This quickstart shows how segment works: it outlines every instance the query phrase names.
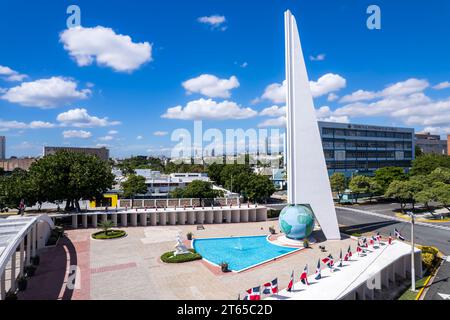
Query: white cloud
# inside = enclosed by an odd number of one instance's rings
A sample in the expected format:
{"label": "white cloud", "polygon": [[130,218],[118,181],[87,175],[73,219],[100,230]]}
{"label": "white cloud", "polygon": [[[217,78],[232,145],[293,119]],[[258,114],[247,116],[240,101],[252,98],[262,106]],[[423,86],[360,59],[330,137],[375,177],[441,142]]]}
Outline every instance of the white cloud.
{"label": "white cloud", "polygon": [[259,114],[261,116],[275,117],[284,116],[286,115],[286,106],[280,107],[279,107],[275,105],[270,107],[269,107],[262,110]]}
{"label": "white cloud", "polygon": [[108,135],[114,135],[118,134],[118,131],[116,130],[110,130],[109,132],[108,130]]}
{"label": "white cloud", "polygon": [[440,90],[450,88],[450,82],[448,81],[444,81],[446,82],[442,82],[434,86],[433,85],[433,89]]}
{"label": "white cloud", "polygon": [[4,95],[1,98],[12,103],[17,103],[23,106],[32,107],[37,107],[43,109],[66,105],[76,100],[85,99],[89,97],[91,91],[88,89],[77,90],[77,83],[72,80],[61,77],[53,77],[46,79],[42,79],[30,82],[23,82],[18,86],[8,89]]}
{"label": "white cloud", "polygon": [[138,140],[142,140],[143,138],[144,137],[140,135],[135,138]]}
{"label": "white cloud", "polygon": [[1,77],[8,81],[18,81],[18,82],[22,81],[26,78],[28,77],[28,76],[24,74],[20,74],[20,73],[6,66],[4,66],[0,65],[0,77]]}
{"label": "white cloud", "polygon": [[450,126],[442,126],[444,127],[438,126],[440,127],[428,126],[430,127],[426,127],[421,130],[422,133],[428,132],[432,134],[442,135],[446,135],[450,133]]}
{"label": "white cloud", "polygon": [[106,136],[101,137],[97,140],[104,141],[110,141],[114,139],[114,137],[110,135],[106,135]]}
{"label": "white cloud", "polygon": [[339,96],[334,93],[330,93],[327,98],[327,101],[332,102],[340,98],[339,97]]}
{"label": "white cloud", "polygon": [[334,92],[346,87],[346,79],[336,74],[328,73],[319,78],[317,81],[310,81],[311,90],[313,97],[318,97],[329,93]]}
{"label": "white cloud", "polygon": [[342,103],[348,103],[369,100],[373,100],[377,98],[393,98],[401,96],[405,96],[421,92],[429,87],[429,81],[421,79],[411,78],[406,80],[395,83],[388,86],[384,89],[378,92],[362,90],[358,90],[349,95],[342,97],[340,101]]}
{"label": "white cloud", "polygon": [[226,30],[226,26],[222,26],[226,21],[226,20],[225,16],[221,15],[210,15],[212,16],[207,16],[199,17],[197,20],[198,22],[209,25],[214,29],[220,28],[221,31],[225,31]]}
{"label": "white cloud", "polygon": [[13,120],[14,121],[5,121],[0,119],[0,131],[7,131],[11,129],[34,129],[53,128],[57,126],[53,123],[41,121],[32,121],[29,123],[22,122]]}
{"label": "white cloud", "polygon": [[285,127],[286,125],[286,118],[285,116],[281,116],[277,118],[272,118],[265,120],[258,125],[258,127],[262,128],[267,127]]}
{"label": "white cloud", "polygon": [[325,60],[326,55],[324,54],[319,54],[316,56],[311,56],[309,57],[311,61],[321,61]]}
{"label": "white cloud", "polygon": [[66,112],[61,113],[57,116],[57,120],[64,126],[70,126],[82,128],[95,127],[101,127],[117,125],[121,123],[117,121],[109,121],[107,117],[101,118],[94,116],[89,115],[87,110],[83,108],[75,108],[77,109],[72,109]]}
{"label": "white cloud", "polygon": [[169,133],[166,131],[156,131],[152,134],[155,136],[165,136]]}
{"label": "white cloud", "polygon": [[[319,78],[317,81],[310,81],[310,85],[312,96],[316,98],[339,90],[346,87],[346,79],[345,79],[339,75],[331,73],[328,73]],[[270,100],[275,103],[285,103],[286,99],[286,80],[282,84],[276,83],[271,84],[267,86],[261,98],[263,99]]]}
{"label": "white cloud", "polygon": [[92,137],[92,133],[87,131],[81,130],[67,130],[63,132],[63,137],[66,139],[73,138],[77,138],[86,139]]}
{"label": "white cloud", "polygon": [[60,40],[64,45],[64,49],[68,51],[71,57],[74,58],[79,66],[87,66],[92,64],[95,60],[98,65],[109,67],[118,72],[131,72],[139,68],[146,62],[152,61],[152,45],[147,42],[136,43],[132,41],[131,37],[127,35],[116,34],[112,29],[101,26],[90,28],[85,28],[81,26],[67,29],[60,33]]}
{"label": "white cloud", "polygon": [[188,94],[196,93],[200,93],[205,96],[213,98],[218,97],[223,98],[227,98],[231,96],[230,90],[231,90],[240,86],[238,79],[234,76],[232,76],[228,79],[220,79],[213,75],[207,74],[203,74],[195,78],[190,79],[182,83],[182,86],[186,89]]}
{"label": "white cloud", "polygon": [[248,62],[244,62],[239,66],[242,68],[246,68],[248,66]]}
{"label": "white cloud", "polygon": [[257,115],[256,111],[250,108],[243,108],[234,102],[225,100],[221,102],[217,102],[211,99],[204,99],[202,98],[198,100],[188,102],[185,107],[180,105],[175,107],[169,108],[162,116],[163,118],[172,119],[190,120],[197,119],[212,119],[217,120],[240,119],[244,119],[253,117]]}

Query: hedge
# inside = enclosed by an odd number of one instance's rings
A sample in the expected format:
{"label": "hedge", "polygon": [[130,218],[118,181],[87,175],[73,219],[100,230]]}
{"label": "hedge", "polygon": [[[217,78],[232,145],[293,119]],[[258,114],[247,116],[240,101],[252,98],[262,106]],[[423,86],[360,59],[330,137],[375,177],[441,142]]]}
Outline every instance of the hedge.
{"label": "hedge", "polygon": [[173,251],[168,252],[164,253],[161,257],[161,260],[166,263],[180,263],[198,260],[202,259],[202,256],[199,254],[193,249],[189,249],[190,253],[188,254],[183,254],[175,256]]}
{"label": "hedge", "polygon": [[126,236],[126,232],[122,230],[109,230],[107,234],[103,231],[97,232],[93,234],[92,233],[92,238],[97,239],[103,240],[108,239],[113,239],[120,238]]}

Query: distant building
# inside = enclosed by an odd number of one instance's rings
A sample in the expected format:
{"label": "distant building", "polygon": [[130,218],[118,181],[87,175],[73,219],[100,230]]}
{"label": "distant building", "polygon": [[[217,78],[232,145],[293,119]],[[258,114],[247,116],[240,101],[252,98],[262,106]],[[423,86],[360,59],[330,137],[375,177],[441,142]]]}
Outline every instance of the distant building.
{"label": "distant building", "polygon": [[62,151],[75,152],[82,153],[88,155],[94,155],[105,161],[108,161],[109,157],[109,149],[105,148],[106,147],[96,148],[91,148],[69,147],[50,147],[46,146],[45,148],[44,146],[44,156],[49,155],[55,154],[58,151]]}
{"label": "distant building", "polygon": [[2,160],[6,159],[6,137],[4,136],[0,136],[0,160]]}
{"label": "distant building", "polygon": [[371,175],[376,170],[380,168],[390,166],[403,168],[406,172],[411,167],[411,163],[414,158],[414,129],[410,128],[388,127],[380,126],[325,122],[319,122],[319,127],[329,175],[335,172],[341,172],[349,177],[353,174],[366,174]]}
{"label": "distant building", "polygon": [[421,133],[415,134],[415,145],[419,147],[422,152],[426,154],[433,154],[448,155],[448,140],[441,140],[440,135],[434,135],[427,132],[425,133]]}
{"label": "distant building", "polygon": [[36,158],[13,158],[1,160],[0,158],[0,168],[3,168],[4,171],[12,171],[15,169],[29,170],[31,164],[37,160]]}

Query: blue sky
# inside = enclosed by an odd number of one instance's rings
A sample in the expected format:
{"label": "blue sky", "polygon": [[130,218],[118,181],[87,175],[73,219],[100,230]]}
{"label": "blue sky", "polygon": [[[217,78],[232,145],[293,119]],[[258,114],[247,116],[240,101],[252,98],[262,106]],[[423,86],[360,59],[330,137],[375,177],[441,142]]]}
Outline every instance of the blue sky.
{"label": "blue sky", "polygon": [[[322,120],[415,127],[417,131],[426,130],[441,134],[450,133],[450,5],[447,0],[413,1],[316,0],[274,1],[170,1],[41,1],[5,0],[0,3],[0,32],[2,43],[0,54],[0,135],[7,135],[7,156],[40,155],[43,145],[108,146],[113,156],[120,157],[132,155],[166,153],[174,143],[170,141],[172,131],[178,128],[192,129],[194,119],[202,119],[204,129],[283,127],[282,83],[284,76],[284,36],[283,13],[288,8],[296,15],[318,116]],[[381,8],[381,30],[370,30],[366,27],[367,7],[375,3]],[[81,8],[81,27],[68,30],[66,9],[73,3]]]}

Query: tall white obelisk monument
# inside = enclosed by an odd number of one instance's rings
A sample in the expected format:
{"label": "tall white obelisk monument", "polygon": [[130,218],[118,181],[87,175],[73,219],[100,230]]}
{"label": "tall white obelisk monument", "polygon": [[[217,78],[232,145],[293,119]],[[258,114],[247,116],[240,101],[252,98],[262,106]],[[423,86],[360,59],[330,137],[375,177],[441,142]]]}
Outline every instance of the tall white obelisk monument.
{"label": "tall white obelisk monument", "polygon": [[340,235],[324,154],[309,82],[305,64],[299,35],[295,18],[288,9],[285,13],[285,37],[286,59],[287,105],[287,151],[288,203],[292,205],[308,204],[313,211],[314,215],[322,230],[328,240],[341,239]]}

